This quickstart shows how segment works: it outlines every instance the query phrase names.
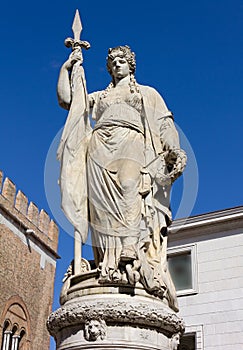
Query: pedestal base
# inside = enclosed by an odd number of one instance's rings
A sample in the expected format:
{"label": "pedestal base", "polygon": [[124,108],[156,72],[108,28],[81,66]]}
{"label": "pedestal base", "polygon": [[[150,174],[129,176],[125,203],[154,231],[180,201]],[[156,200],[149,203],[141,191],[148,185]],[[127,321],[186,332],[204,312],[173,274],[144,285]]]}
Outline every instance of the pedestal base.
{"label": "pedestal base", "polygon": [[[184,324],[182,319],[161,300],[149,295],[141,295],[141,288],[126,288],[116,285],[97,286],[97,281],[93,280],[94,284],[90,281],[88,288],[83,289],[83,279],[75,279],[75,283],[73,281],[67,290],[64,305],[50,315],[47,324],[48,329],[51,335],[55,337],[57,350],[106,349],[114,350],[119,349],[167,350],[172,349],[171,340],[175,334],[184,332]],[[89,279],[94,277],[88,276]]]}

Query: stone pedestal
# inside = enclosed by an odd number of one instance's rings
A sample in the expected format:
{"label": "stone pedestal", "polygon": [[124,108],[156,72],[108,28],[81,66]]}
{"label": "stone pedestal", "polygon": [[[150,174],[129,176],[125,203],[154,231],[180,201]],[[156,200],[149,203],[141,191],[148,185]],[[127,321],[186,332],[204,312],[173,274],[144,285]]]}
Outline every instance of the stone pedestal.
{"label": "stone pedestal", "polygon": [[160,299],[148,294],[138,282],[135,286],[112,284],[108,284],[102,285],[98,283],[98,270],[93,270],[70,278],[64,284],[61,294],[61,307],[50,315],[47,324],[48,329],[51,335],[55,337],[57,350],[106,349],[114,350],[117,349],[127,349],[162,350],[173,349],[172,339],[175,334],[184,332],[184,324],[181,318]]}

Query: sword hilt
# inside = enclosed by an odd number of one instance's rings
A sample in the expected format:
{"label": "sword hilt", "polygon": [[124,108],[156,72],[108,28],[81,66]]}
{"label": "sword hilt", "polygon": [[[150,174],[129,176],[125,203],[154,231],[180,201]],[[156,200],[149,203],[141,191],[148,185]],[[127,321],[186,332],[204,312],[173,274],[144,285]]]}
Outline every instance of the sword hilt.
{"label": "sword hilt", "polygon": [[91,45],[90,44],[89,42],[80,40],[76,40],[72,38],[68,37],[69,38],[66,38],[64,42],[65,46],[69,48],[71,47],[73,51],[79,47],[82,49],[83,48],[87,50],[89,49]]}

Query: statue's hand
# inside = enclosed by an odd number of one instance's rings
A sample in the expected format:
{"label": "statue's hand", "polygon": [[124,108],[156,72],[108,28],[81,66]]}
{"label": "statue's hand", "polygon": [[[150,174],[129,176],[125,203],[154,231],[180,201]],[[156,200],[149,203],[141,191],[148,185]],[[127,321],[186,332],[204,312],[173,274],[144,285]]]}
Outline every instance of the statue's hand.
{"label": "statue's hand", "polygon": [[70,54],[68,59],[64,63],[62,67],[65,69],[67,69],[69,71],[71,70],[73,66],[76,62],[80,62],[81,65],[83,61],[82,51],[81,53],[81,47],[77,47],[77,48],[73,50],[71,54]]}
{"label": "statue's hand", "polygon": [[168,156],[167,159],[167,164],[169,164],[173,166],[173,168],[170,174],[171,174],[171,181],[173,182],[180,176],[181,176],[185,168],[187,160],[187,157],[185,151],[181,149],[176,149],[171,151],[170,151]]}
{"label": "statue's hand", "polygon": [[162,186],[166,186],[171,184],[171,179],[170,174],[167,170],[166,167],[166,163],[165,159],[164,154],[160,154],[147,166],[147,170],[150,175],[152,179],[152,181],[155,180],[157,184],[161,185]]}

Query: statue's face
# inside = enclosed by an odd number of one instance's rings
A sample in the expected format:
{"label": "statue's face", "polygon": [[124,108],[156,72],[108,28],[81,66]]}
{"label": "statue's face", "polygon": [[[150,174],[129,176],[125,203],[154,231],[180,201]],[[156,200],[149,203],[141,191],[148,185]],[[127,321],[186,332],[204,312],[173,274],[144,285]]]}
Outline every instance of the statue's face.
{"label": "statue's face", "polygon": [[124,78],[130,74],[129,64],[125,58],[121,56],[116,56],[112,61],[110,67],[111,69],[111,73],[114,78],[120,79]]}
{"label": "statue's face", "polygon": [[100,324],[99,322],[94,320],[95,321],[91,321],[88,326],[88,331],[91,339],[96,339],[100,334]]}
{"label": "statue's face", "polygon": [[180,338],[179,334],[177,334],[173,336],[171,342],[171,346],[172,350],[177,350],[178,347],[180,343]]}

